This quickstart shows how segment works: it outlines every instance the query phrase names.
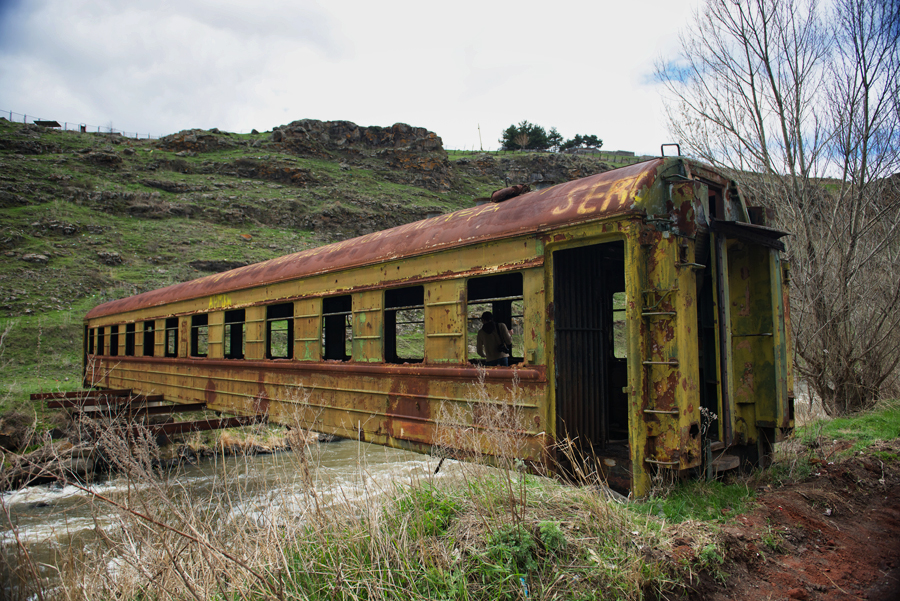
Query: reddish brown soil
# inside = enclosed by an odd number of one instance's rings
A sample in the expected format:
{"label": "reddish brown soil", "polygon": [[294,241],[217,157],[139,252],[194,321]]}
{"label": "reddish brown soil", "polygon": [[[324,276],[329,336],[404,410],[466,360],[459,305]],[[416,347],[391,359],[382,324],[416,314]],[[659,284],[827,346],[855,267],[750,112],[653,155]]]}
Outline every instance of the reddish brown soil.
{"label": "reddish brown soil", "polygon": [[[720,568],[727,574],[723,585],[708,574],[703,574],[695,585],[691,599],[715,601],[751,599],[755,601],[796,599],[803,600],[841,601],[855,599],[900,601],[900,462],[895,458],[900,450],[900,441],[894,441],[838,462],[813,460],[814,475],[804,482],[779,488],[764,487],[757,497],[762,505],[723,528],[727,562]],[[894,459],[882,461],[874,450],[893,454]]]}

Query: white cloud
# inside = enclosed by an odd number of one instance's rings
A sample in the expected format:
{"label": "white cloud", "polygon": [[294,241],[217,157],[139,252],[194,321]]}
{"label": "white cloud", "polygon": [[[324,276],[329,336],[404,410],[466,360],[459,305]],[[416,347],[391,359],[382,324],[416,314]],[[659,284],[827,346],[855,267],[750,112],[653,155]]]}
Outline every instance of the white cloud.
{"label": "white cloud", "polygon": [[86,122],[158,135],[190,127],[216,127],[235,131],[264,130],[299,118],[344,119],[364,125],[389,125],[399,120],[436,131],[448,148],[477,147],[479,123],[485,148],[495,148],[502,129],[523,119],[559,129],[564,136],[591,132],[606,140],[605,148],[655,152],[666,138],[659,95],[647,78],[654,59],[674,43],[677,30],[686,24],[690,3],[652,0],[632,4],[605,2],[507,3],[463,0],[456,3],[334,1],[320,4],[285,0],[254,4],[232,0],[165,1],[152,3],[105,0],[45,0],[7,4],[0,12],[0,108],[58,119]]}

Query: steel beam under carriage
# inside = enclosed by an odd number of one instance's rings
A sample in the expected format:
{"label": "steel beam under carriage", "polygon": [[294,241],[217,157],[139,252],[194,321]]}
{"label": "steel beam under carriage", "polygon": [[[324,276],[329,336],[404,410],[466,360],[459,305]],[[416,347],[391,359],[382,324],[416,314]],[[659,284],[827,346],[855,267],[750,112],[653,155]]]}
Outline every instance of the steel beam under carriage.
{"label": "steel beam under carriage", "polygon": [[119,398],[131,396],[132,390],[128,389],[102,390],[104,389],[93,389],[88,390],[61,392],[31,393],[30,400],[65,399],[85,399],[99,397]]}

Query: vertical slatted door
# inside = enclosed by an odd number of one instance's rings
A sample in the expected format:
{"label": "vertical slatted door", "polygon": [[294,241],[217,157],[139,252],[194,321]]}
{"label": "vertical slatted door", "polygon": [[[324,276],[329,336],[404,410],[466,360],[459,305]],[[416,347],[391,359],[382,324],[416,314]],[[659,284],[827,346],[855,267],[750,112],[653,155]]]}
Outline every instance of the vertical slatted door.
{"label": "vertical slatted door", "polygon": [[594,245],[554,252],[554,302],[556,381],[556,421],[558,437],[567,436],[578,441],[583,448],[603,448],[607,441],[607,405],[604,392],[607,387],[608,334],[604,331],[603,275],[602,246]]}

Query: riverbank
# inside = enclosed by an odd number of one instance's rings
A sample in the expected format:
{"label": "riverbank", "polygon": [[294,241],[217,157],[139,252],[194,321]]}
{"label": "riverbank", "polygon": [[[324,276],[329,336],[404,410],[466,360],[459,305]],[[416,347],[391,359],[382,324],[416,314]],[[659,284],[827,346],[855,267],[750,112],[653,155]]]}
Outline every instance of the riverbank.
{"label": "riverbank", "polygon": [[[774,467],[766,472],[727,482],[697,482],[657,487],[653,497],[642,503],[622,503],[604,495],[589,474],[579,487],[520,472],[511,453],[500,469],[446,461],[435,476],[438,459],[418,456],[415,462],[387,474],[373,469],[366,458],[365,445],[350,440],[338,444],[350,453],[350,463],[338,469],[324,467],[320,448],[274,455],[294,481],[291,488],[249,460],[211,461],[201,488],[187,486],[177,477],[163,477],[136,458],[119,465],[129,484],[128,491],[82,493],[113,516],[114,528],[104,527],[101,544],[69,544],[54,565],[63,589],[43,590],[47,597],[181,599],[191,597],[342,599],[734,599],[759,598],[828,600],[861,598],[890,599],[898,590],[900,463],[900,404],[893,402],[853,419],[810,423],[779,448]],[[32,598],[38,581],[29,579],[27,562],[16,567]]]}

